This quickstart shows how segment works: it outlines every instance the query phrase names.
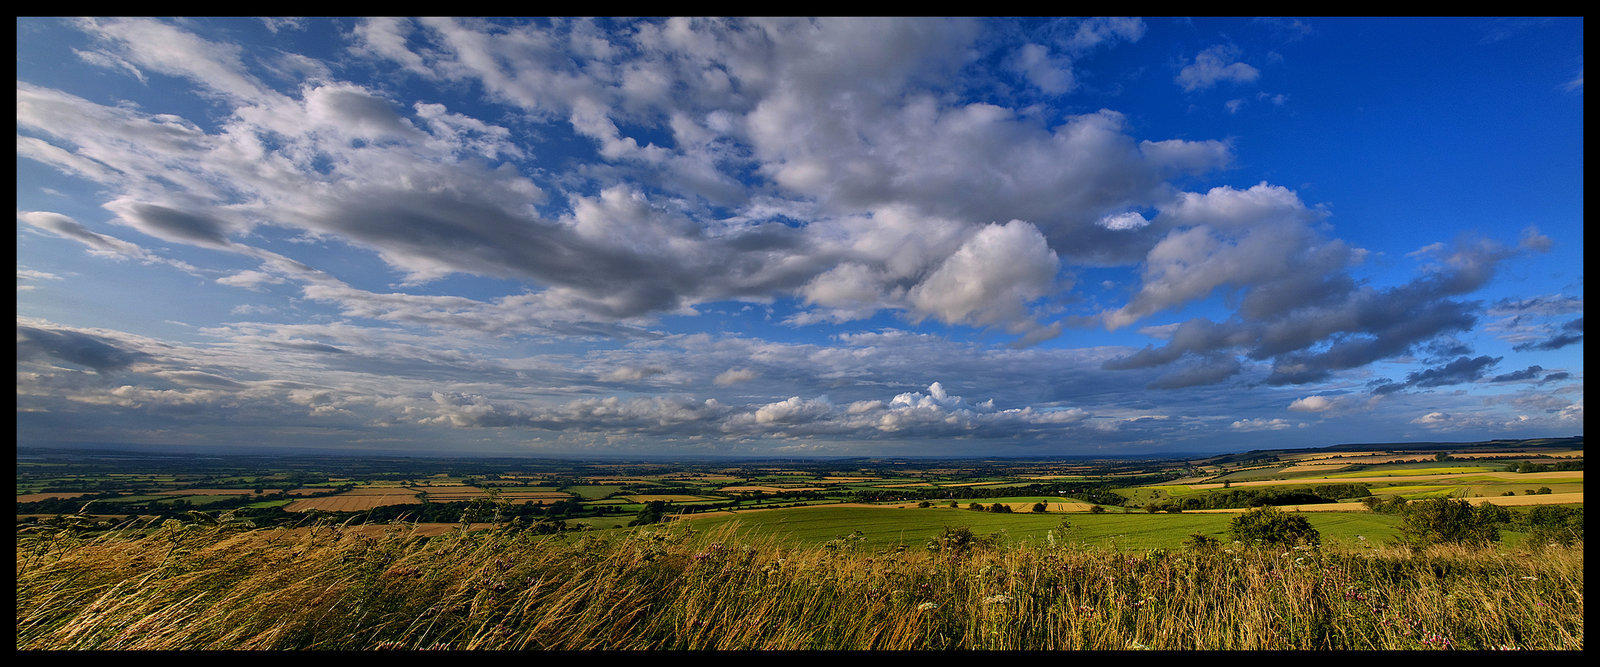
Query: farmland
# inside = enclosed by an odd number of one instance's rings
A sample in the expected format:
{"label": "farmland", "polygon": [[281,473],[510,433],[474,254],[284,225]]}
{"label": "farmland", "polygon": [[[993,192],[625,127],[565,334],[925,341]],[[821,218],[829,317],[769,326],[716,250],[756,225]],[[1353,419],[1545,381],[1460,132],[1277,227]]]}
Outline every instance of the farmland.
{"label": "farmland", "polygon": [[[1181,512],[1224,515],[1263,503],[1319,514],[1368,513],[1362,498],[1455,498],[1510,507],[1583,503],[1582,438],[1441,445],[1355,445],[1306,450],[1272,450],[1194,459],[962,460],[929,461],[880,459],[689,464],[507,460],[353,459],[283,459],[217,458],[198,462],[175,457],[46,453],[22,459],[17,479],[19,515],[59,514],[177,516],[194,509],[241,512],[277,526],[322,518],[337,519],[377,519],[458,517],[469,507],[575,529],[623,526],[651,504],[668,520],[721,522],[732,516],[751,526],[791,526],[791,515],[807,514],[807,522],[840,524],[830,537],[860,529],[880,540],[893,533],[920,537],[954,522],[983,529],[989,521],[1011,521],[1011,534],[1039,535],[1038,526],[1060,523],[1060,516],[1142,514],[1145,522],[1226,522],[1226,516],[1188,519],[1154,515]],[[975,503],[992,510],[997,503],[1014,516],[979,521],[969,509]],[[1044,517],[1028,517],[1038,505]]]}
{"label": "farmland", "polygon": [[[1266,648],[1429,648],[1395,623],[1419,622],[1457,647],[1581,648],[1582,538],[1583,475],[1580,437],[1554,440],[1266,451],[1199,458],[1031,460],[851,460],[682,463],[512,460],[212,458],[19,450],[18,501],[19,646],[235,648],[526,647],[863,647]],[[1432,498],[1500,508],[1492,543],[1418,551],[1407,546],[1406,509]],[[453,601],[508,572],[549,577],[568,573],[520,593],[571,630],[515,617],[496,588],[475,599],[483,612],[419,625],[418,594]],[[1238,540],[1235,519],[1261,505],[1275,505],[1317,534],[1316,547],[1262,551]],[[147,633],[136,619],[185,595],[208,620]],[[1385,607],[1334,595],[1294,568],[1308,560],[1328,564],[1323,579],[1379,596]],[[182,570],[161,570],[156,588],[118,584],[151,575],[134,564],[181,543]],[[636,603],[665,616],[656,624],[559,610],[581,599],[577,610]],[[1084,573],[1137,588],[1084,589],[1077,582],[1032,588],[1062,572]],[[804,611],[803,601],[821,590],[845,602],[830,617]],[[380,594],[387,621],[340,616]],[[953,534],[972,540],[974,551],[957,559],[943,550]],[[899,594],[860,586],[868,576],[896,578]],[[596,587],[638,586],[643,598],[613,599]],[[1508,615],[1481,617],[1482,605],[1519,605]],[[743,605],[741,613],[705,616],[707,605]],[[1361,621],[1335,627],[1316,624],[1329,613]],[[1289,603],[1280,586],[1300,591],[1311,608]],[[290,569],[257,567],[297,553]],[[247,613],[248,602],[276,609],[270,617]],[[1234,611],[1264,605],[1275,620]],[[356,562],[388,563],[357,578]],[[1013,610],[983,600],[1033,600]],[[305,602],[288,606],[262,598],[279,594]],[[605,643],[584,643],[581,632],[603,632]],[[571,580],[569,568],[586,565],[589,579]],[[863,635],[869,617],[888,624]],[[347,588],[359,578],[378,589]],[[80,604],[98,594],[93,614]],[[513,629],[495,634],[489,619]],[[1172,590],[1174,575],[1192,583]]]}

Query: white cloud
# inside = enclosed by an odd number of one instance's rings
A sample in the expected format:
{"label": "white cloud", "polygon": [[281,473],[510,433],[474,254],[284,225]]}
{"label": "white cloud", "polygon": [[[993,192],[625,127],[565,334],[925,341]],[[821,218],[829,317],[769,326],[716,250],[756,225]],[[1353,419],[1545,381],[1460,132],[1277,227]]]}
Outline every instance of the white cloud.
{"label": "white cloud", "polygon": [[1192,63],[1186,66],[1179,72],[1176,81],[1186,91],[1204,90],[1223,82],[1234,83],[1248,83],[1256,80],[1260,74],[1259,70],[1243,62],[1236,62],[1242,53],[1237,47],[1229,45],[1216,45],[1200,52]]}

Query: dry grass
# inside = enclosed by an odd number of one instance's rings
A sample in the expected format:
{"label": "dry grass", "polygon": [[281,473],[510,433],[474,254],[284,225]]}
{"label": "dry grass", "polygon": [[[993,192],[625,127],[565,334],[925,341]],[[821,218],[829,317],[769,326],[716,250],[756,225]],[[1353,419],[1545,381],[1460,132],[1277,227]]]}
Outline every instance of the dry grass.
{"label": "dry grass", "polygon": [[55,532],[20,534],[17,555],[17,646],[28,649],[362,649],[395,648],[512,649],[1294,649],[1501,648],[1581,649],[1583,644],[1583,555],[1581,547],[1530,553],[1442,548],[1425,553],[1292,550],[1144,554],[1020,545],[959,555],[918,550],[870,552],[841,548],[792,548],[765,541],[742,542],[731,529],[696,534],[677,524],[599,537],[482,530],[425,538],[400,525],[373,536],[371,529],[233,530],[168,522],[154,530],[130,528],[94,535]]}

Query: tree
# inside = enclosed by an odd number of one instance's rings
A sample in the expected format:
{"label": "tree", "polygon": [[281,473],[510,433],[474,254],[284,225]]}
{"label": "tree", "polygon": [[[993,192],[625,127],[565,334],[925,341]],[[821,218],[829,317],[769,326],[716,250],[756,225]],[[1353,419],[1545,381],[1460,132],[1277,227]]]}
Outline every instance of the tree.
{"label": "tree", "polygon": [[1044,502],[1037,502],[1032,506],[1031,511],[1035,513],[1042,513],[1046,511],[1047,507]]}
{"label": "tree", "polygon": [[636,518],[629,522],[628,526],[639,526],[653,524],[662,521],[666,506],[664,501],[655,500],[647,502],[637,515]]}
{"label": "tree", "polygon": [[1253,545],[1277,545],[1320,544],[1320,535],[1304,516],[1286,513],[1274,507],[1265,506],[1244,513],[1234,518],[1230,524],[1230,531],[1236,540]]}
{"label": "tree", "polygon": [[1100,505],[1092,505],[1090,509],[1090,513],[1098,514],[1106,511],[1104,507]]}
{"label": "tree", "polygon": [[968,509],[975,511],[984,511],[984,506],[980,503],[976,502],[972,502],[968,504]]}
{"label": "tree", "polygon": [[927,508],[931,507],[931,503],[928,501],[922,501],[918,503],[917,507],[922,508]]}
{"label": "tree", "polygon": [[1536,495],[1540,495],[1551,494],[1552,490],[1548,487],[1541,487],[1536,491]]}
{"label": "tree", "polygon": [[1400,542],[1415,547],[1446,543],[1485,544],[1500,540],[1498,524],[1510,517],[1504,508],[1488,504],[1475,507],[1467,501],[1441,498],[1411,503],[1405,510],[1400,527]]}

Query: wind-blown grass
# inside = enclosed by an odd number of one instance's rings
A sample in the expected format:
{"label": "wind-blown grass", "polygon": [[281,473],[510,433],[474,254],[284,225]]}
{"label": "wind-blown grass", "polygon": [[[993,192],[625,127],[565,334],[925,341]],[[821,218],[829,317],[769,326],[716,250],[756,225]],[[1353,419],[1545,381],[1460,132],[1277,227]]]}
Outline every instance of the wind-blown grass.
{"label": "wind-blown grass", "polygon": [[420,538],[401,525],[377,537],[326,526],[310,530],[234,530],[169,522],[153,531],[130,528],[91,536],[64,532],[19,535],[17,558],[17,644],[21,649],[363,649],[390,648],[515,649],[1341,649],[1496,648],[1582,649],[1583,635],[1582,547],[1530,552],[1440,548],[1416,555],[1397,550],[1244,550],[1133,553],[1022,542],[968,553],[791,546],[734,531],[732,526],[698,532],[681,525],[645,528],[604,537],[484,531]]}

